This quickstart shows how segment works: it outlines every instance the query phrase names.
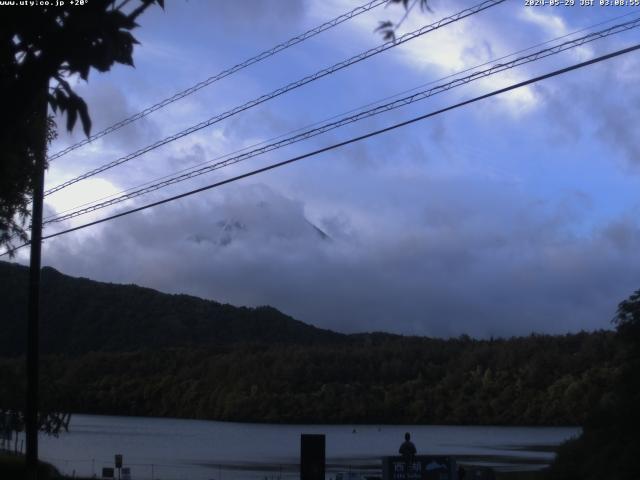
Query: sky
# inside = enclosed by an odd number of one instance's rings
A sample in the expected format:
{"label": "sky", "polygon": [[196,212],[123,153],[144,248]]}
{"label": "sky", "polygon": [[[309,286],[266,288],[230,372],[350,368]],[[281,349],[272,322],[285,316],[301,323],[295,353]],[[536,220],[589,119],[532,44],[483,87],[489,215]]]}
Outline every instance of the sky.
{"label": "sky", "polygon": [[[363,141],[157,207],[45,241],[42,262],[70,275],[117,283],[134,283],[170,293],[185,293],[236,305],[271,305],[301,321],[342,332],[385,331],[410,335],[496,337],[610,328],[617,304],[640,287],[640,145],[640,89],[640,53],[633,53],[493,97]],[[44,210],[47,217],[422,86],[446,83],[445,77],[562,36],[560,42],[639,17],[640,10],[600,6],[525,7],[523,1],[511,0],[401,45],[227,119],[47,197]],[[106,75],[93,71],[87,81],[71,79],[78,93],[86,99],[96,132],[190,86],[363,3],[359,0],[221,2],[169,0],[164,11],[153,7],[140,19],[134,56],[136,67],[117,66]],[[375,30],[380,21],[399,22],[405,13],[400,6],[379,7],[227,78],[52,162],[46,176],[48,188],[384,42]],[[209,184],[357,136],[639,42],[638,28],[444,92],[424,100],[100,211],[47,227],[45,235]],[[480,2],[463,0],[430,0],[431,12],[414,9],[399,28],[399,36]],[[61,128],[50,154],[83,139],[80,126],[69,134]],[[29,252],[21,251],[15,260],[26,264]],[[572,34],[622,15],[626,17]]]}

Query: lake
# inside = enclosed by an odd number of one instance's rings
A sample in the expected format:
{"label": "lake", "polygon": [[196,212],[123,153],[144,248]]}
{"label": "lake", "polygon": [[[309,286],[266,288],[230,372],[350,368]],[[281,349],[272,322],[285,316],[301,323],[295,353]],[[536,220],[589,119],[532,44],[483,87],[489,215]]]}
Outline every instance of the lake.
{"label": "lake", "polygon": [[114,467],[114,454],[123,454],[124,466],[130,468],[132,480],[144,479],[235,480],[269,480],[297,476],[301,433],[326,433],[327,478],[333,478],[338,471],[356,471],[380,475],[380,457],[396,454],[405,432],[410,431],[419,454],[444,454],[457,456],[459,463],[490,465],[498,469],[532,469],[544,467],[553,459],[553,448],[565,440],[580,433],[580,429],[573,427],[500,427],[454,426],[328,425],[286,425],[252,424],[174,419],[85,415],[73,415],[69,431],[58,438],[40,436],[40,458],[52,463],[65,473],[85,476],[100,475],[103,467]]}

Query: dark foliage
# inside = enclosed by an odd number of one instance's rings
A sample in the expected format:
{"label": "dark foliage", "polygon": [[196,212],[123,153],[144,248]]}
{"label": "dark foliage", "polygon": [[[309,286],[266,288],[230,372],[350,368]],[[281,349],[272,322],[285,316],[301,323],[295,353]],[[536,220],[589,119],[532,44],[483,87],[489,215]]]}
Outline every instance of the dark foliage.
{"label": "dark foliage", "polygon": [[[13,455],[5,453],[0,453],[0,478],[3,480],[23,480],[27,478],[25,464],[25,458],[21,455]],[[39,462],[37,476],[38,480],[43,480],[60,479],[64,477],[51,465],[43,462]]]}
{"label": "dark foliage", "polygon": [[619,359],[612,380],[612,389],[596,403],[587,418],[582,436],[564,445],[560,450],[556,461],[551,471],[553,479],[582,480],[593,480],[606,478],[608,480],[637,480],[640,476],[640,440],[638,436],[640,429],[640,289],[620,304],[613,322],[618,326],[614,343]]}
{"label": "dark foliage", "polygon": [[[503,425],[552,425],[581,424],[592,406],[606,399],[614,364],[610,354],[611,334],[602,332],[558,337],[536,336],[498,341],[442,340],[374,335],[358,336],[341,345],[239,345],[215,348],[179,348],[120,353],[93,352],[74,357],[62,355],[49,356],[44,363],[43,382],[54,395],[49,398],[49,407],[65,411],[111,414],[141,415],[265,422],[480,424]],[[0,362],[0,373],[21,376],[22,359],[8,359]],[[0,378],[0,399],[6,401],[18,394],[15,388],[7,389],[7,378]]]}
{"label": "dark foliage", "polygon": [[409,0],[388,0],[387,5],[400,4],[406,12],[399,22],[395,23],[389,20],[384,21],[380,21],[378,26],[375,30],[375,32],[379,32],[385,41],[396,41],[396,34],[401,25],[402,25],[413,8],[419,3],[421,10],[431,11],[428,0],[413,0],[410,4]]}
{"label": "dark foliage", "polygon": [[75,74],[87,81],[91,67],[101,72],[107,71],[116,63],[133,65],[132,52],[136,41],[130,32],[136,27],[136,18],[152,4],[163,5],[163,0],[137,0],[126,13],[127,0],[116,6],[116,1],[86,1],[83,6],[72,6],[69,1],[63,6],[46,6],[11,8],[3,8],[0,17],[0,103],[3,115],[0,125],[0,245],[12,245],[17,238],[23,240],[27,237],[24,228],[30,214],[28,206],[33,185],[34,158],[45,134],[42,125],[42,108],[45,101],[55,111],[60,110],[67,115],[66,129],[71,130],[79,117],[87,136],[91,128],[91,121],[86,103],[71,88],[68,79]]}
{"label": "dark foliage", "polygon": [[[618,363],[613,332],[584,333],[561,336],[533,335],[529,337],[479,341],[464,337],[447,340],[399,336],[379,333],[344,335],[308,326],[269,308],[238,308],[183,295],[168,295],[140,287],[107,284],[69,277],[49,268],[43,270],[43,347],[50,354],[43,363],[43,390],[50,410],[115,414],[172,416],[232,420],[280,422],[351,422],[545,425],[582,424],[592,406],[606,401]],[[2,354],[6,357],[22,354],[25,267],[0,262],[0,299],[7,310],[0,320]],[[0,403],[9,406],[21,399],[19,387],[23,362],[22,358],[6,358],[0,362]]]}

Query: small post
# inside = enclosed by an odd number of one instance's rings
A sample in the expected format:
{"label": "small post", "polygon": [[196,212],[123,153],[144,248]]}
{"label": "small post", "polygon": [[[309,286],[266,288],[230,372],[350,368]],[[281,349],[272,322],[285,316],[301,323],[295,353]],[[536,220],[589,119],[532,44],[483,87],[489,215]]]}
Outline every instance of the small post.
{"label": "small post", "polygon": [[115,467],[118,471],[118,480],[121,480],[121,472],[123,464],[123,455],[121,454],[116,454],[114,459]]}

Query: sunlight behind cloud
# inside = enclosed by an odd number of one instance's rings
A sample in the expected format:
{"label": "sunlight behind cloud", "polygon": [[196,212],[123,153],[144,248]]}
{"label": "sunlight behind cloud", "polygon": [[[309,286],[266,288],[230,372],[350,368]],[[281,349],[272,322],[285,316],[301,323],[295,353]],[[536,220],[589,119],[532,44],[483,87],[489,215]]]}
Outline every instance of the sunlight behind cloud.
{"label": "sunlight behind cloud", "polygon": [[57,213],[74,208],[81,204],[118,193],[120,190],[117,186],[107,180],[100,178],[90,178],[64,189],[49,196],[45,200],[46,206],[53,209]]}
{"label": "sunlight behind cloud", "polygon": [[[487,30],[481,22],[463,21],[410,42],[402,48],[402,60],[413,69],[426,73],[435,73],[439,75],[450,75],[487,62],[499,56],[495,52],[509,52],[502,39],[498,38],[494,30]],[[519,116],[535,108],[536,99],[533,90],[525,87],[500,96],[500,104],[510,115]],[[507,72],[471,83],[470,88],[477,94],[504,87],[524,79],[523,75],[513,72]],[[414,19],[409,29],[419,28],[418,19]],[[489,68],[488,65],[477,70]],[[461,75],[468,75],[470,72]]]}

